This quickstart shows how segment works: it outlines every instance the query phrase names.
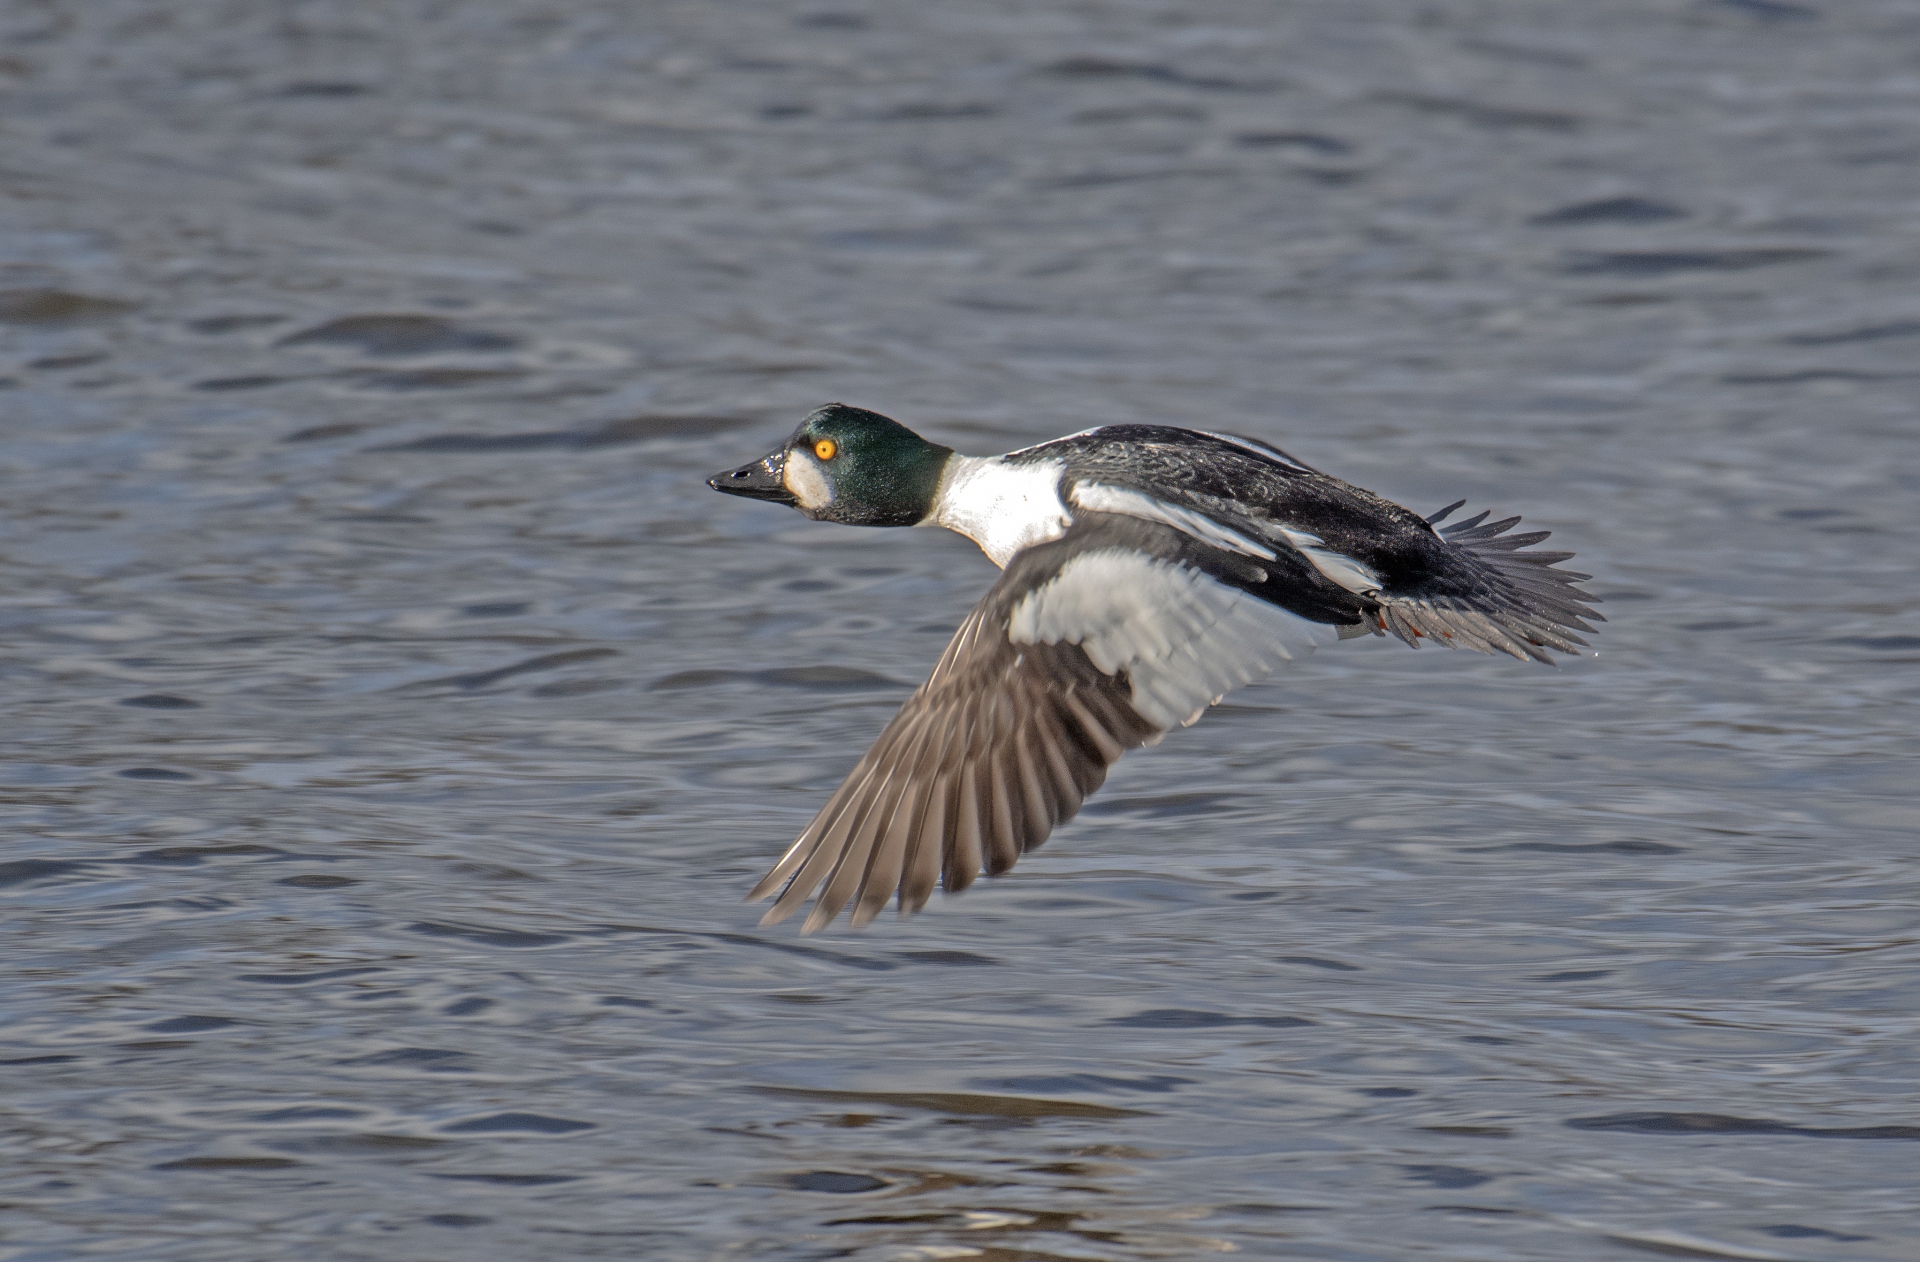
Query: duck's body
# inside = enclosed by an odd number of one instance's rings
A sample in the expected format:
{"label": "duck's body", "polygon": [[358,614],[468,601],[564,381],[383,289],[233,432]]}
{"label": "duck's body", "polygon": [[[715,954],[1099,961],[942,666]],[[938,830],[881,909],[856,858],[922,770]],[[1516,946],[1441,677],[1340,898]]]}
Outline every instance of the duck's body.
{"label": "duck's body", "polygon": [[1522,551],[1547,533],[1505,534],[1519,518],[1481,525],[1487,513],[1435,532],[1453,506],[1425,519],[1252,439],[1163,426],[1111,425],[993,458],[957,455],[872,412],[833,404],[812,414],[782,449],[709,480],[714,489],[791,504],[810,517],[853,524],[946,526],[974,540],[1003,571],[922,685],[750,898],[786,888],[766,918],[784,919],[825,883],[805,929],[827,925],[852,900],[855,925],[871,920],[897,889],[903,914],[920,909],[937,884],[957,893],[984,869],[997,876],[1072,815],[1121,754],[1198,719],[1209,704],[1315,648],[1369,632],[1548,661],[1547,649],[1576,652],[1594,599],[1571,585],[1589,576],[1550,568],[1572,554]]}

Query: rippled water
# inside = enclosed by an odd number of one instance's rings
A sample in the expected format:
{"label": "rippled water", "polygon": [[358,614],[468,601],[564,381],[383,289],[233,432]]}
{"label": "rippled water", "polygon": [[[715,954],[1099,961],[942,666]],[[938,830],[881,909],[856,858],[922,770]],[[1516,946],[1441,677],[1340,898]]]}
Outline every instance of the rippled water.
{"label": "rippled water", "polygon": [[[20,0],[0,11],[0,320],[7,726],[0,990],[0,1258],[1050,1258],[1909,1259],[1920,1255],[1920,911],[1915,773],[1920,12],[1908,3],[1297,3],[461,5]],[[1086,813],[1013,873],[910,921],[804,940],[737,901],[920,678],[993,571],[969,543],[937,532],[849,531],[707,492],[704,474],[756,454],[825,399],[875,406],[967,451],[992,452],[1104,421],[1168,420],[1252,432],[1424,512],[1463,495],[1554,529],[1607,600],[1600,654],[1554,670],[1374,641],[1346,644],[1122,764]]]}

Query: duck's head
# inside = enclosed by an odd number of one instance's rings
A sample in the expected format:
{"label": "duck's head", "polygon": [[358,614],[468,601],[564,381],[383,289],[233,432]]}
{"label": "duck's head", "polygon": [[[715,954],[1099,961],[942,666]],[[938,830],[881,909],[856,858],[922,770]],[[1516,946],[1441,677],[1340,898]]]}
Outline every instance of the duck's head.
{"label": "duck's head", "polygon": [[813,411],[786,442],[758,460],[714,475],[707,482],[716,491],[791,505],[810,518],[856,525],[911,527],[930,515],[951,449],[928,442],[894,420],[872,411],[835,403]]}

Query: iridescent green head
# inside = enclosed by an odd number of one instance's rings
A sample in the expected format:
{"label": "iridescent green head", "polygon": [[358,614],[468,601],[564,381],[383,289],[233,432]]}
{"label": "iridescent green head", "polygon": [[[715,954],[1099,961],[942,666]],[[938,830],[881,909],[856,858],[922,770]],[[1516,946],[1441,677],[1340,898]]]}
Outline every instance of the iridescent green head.
{"label": "iridescent green head", "polygon": [[814,410],[783,445],[754,462],[712,476],[708,485],[722,492],[788,504],[812,519],[871,526],[912,526],[931,514],[941,477],[953,449],[928,442],[894,420],[872,411],[835,403]]}

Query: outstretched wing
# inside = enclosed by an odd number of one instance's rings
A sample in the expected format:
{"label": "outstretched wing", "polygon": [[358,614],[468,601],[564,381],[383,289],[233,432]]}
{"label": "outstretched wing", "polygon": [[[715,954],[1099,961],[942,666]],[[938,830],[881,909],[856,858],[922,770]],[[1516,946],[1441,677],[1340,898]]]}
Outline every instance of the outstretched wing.
{"label": "outstretched wing", "polygon": [[[1486,511],[1436,531],[1442,546],[1422,549],[1424,564],[1388,574],[1373,598],[1380,604],[1374,624],[1417,648],[1422,640],[1548,662],[1547,648],[1573,654],[1586,643],[1578,633],[1593,633],[1589,620],[1606,621],[1590,606],[1599,600],[1574,586],[1592,576],[1553,567],[1574,555],[1570,552],[1525,550],[1549,537],[1548,531],[1507,534],[1521,519],[1516,516],[1488,523]],[[1426,519],[1430,526],[1441,521],[1465,501],[1456,502]]]}
{"label": "outstretched wing", "polygon": [[1072,449],[1070,500],[1079,507],[1158,520],[1262,563],[1269,576],[1260,594],[1309,617],[1332,618],[1343,603],[1351,621],[1418,646],[1422,640],[1548,662],[1548,651],[1577,652],[1597,601],[1573,586],[1590,576],[1552,568],[1572,553],[1525,550],[1547,538],[1546,532],[1508,534],[1519,518],[1487,523],[1487,514],[1434,530],[1459,503],[1425,520],[1397,504],[1317,471],[1260,440],[1152,426],[1111,426],[1046,445],[1042,450]]}
{"label": "outstretched wing", "polygon": [[902,914],[920,910],[937,884],[952,892],[966,888],[982,868],[997,876],[1074,814],[1122,754],[1199,717],[1209,703],[1339,635],[1338,627],[1289,612],[1247,590],[1267,578],[1264,570],[1166,523],[1084,511],[1061,539],[1020,552],[958,631],[932,673],[749,899],[763,898],[786,885],[765,921],[782,920],[821,890],[804,930],[822,929],[851,902],[856,927],[876,916],[897,889]]}

